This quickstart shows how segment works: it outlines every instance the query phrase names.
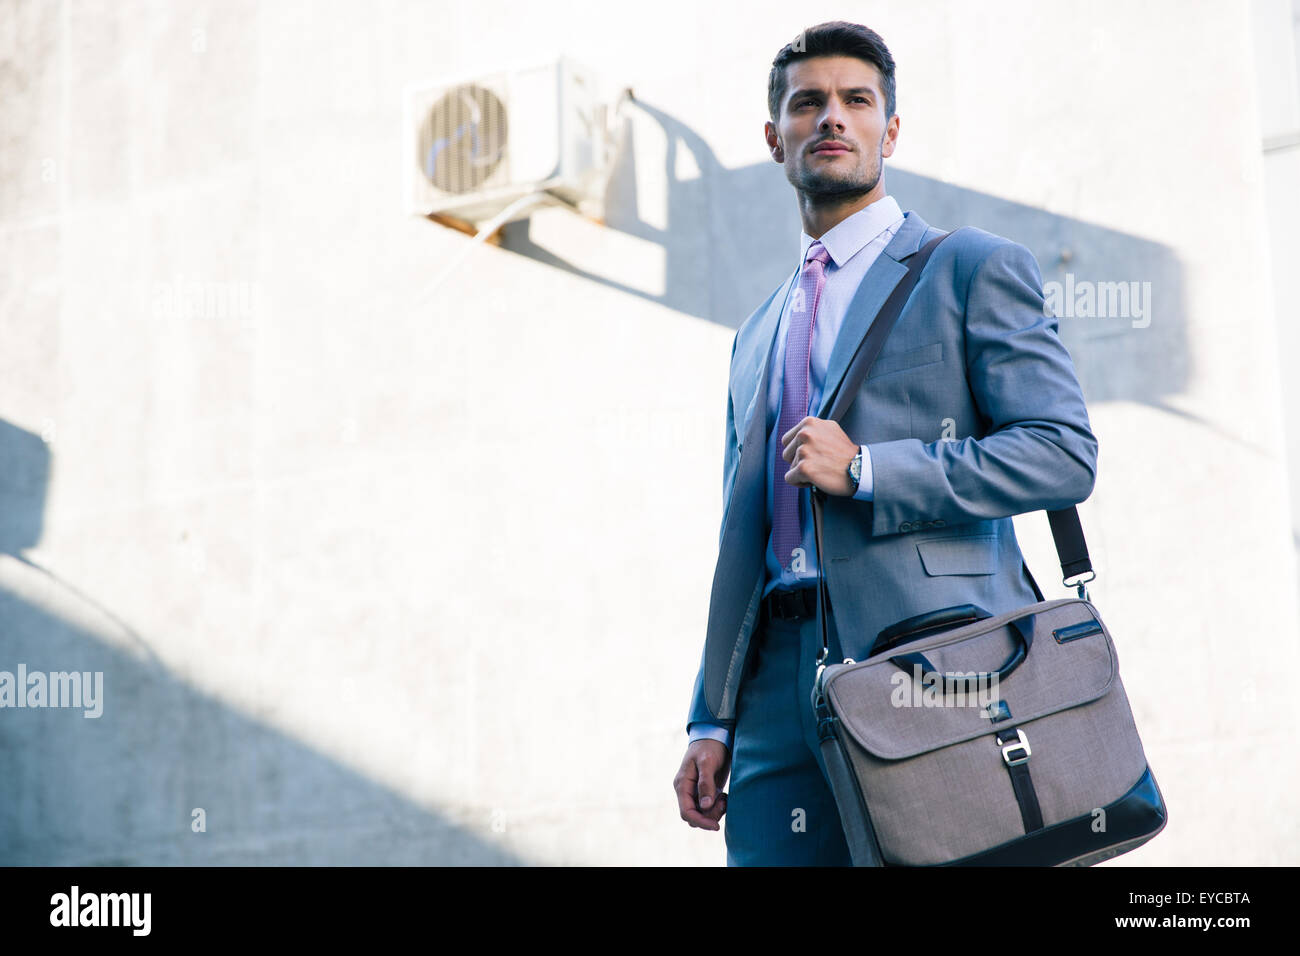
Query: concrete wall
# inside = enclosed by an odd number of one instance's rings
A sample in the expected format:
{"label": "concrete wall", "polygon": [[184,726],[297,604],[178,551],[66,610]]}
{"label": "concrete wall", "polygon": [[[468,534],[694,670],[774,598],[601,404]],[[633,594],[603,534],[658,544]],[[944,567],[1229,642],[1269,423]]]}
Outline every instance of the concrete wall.
{"label": "concrete wall", "polygon": [[1300,0],[1258,0],[1252,5],[1256,55],[1255,64],[1263,158],[1263,191],[1272,264],[1272,286],[1278,330],[1278,355],[1281,364],[1286,443],[1289,464],[1293,543],[1300,550],[1300,382],[1290,369],[1300,351],[1300,331],[1293,274],[1288,265],[1300,261],[1300,236],[1295,229],[1300,217],[1300,47]]}
{"label": "concrete wall", "polygon": [[[680,823],[671,789],[703,635],[718,530],[726,371],[733,330],[794,263],[799,229],[792,192],[762,144],[767,65],[797,30],[830,17],[861,17],[885,36],[899,62],[900,145],[885,179],[902,204],[944,227],[973,223],[1030,244],[1048,281],[1152,281],[1151,320],[1062,318],[1101,445],[1097,490],[1081,512],[1100,576],[1091,590],[1117,640],[1126,687],[1172,818],[1162,837],[1109,865],[1300,863],[1294,697],[1284,679],[1297,665],[1296,581],[1278,338],[1289,261],[1271,260],[1294,218],[1269,219],[1271,190],[1296,190],[1293,174],[1262,158],[1269,84],[1290,80],[1258,28],[1284,8],[1221,3],[1045,5],[896,2],[800,9],[777,3],[662,4],[651,17],[601,5],[26,2],[0,8],[0,670],[104,672],[103,716],[65,709],[0,710],[0,861],[15,863],[721,863],[723,840]],[[635,90],[604,228],[552,208],[508,229],[504,248],[479,248],[436,290],[428,282],[468,239],[402,212],[401,91],[407,83],[562,53]],[[1040,582],[1055,581],[1045,518],[1016,520]]]}

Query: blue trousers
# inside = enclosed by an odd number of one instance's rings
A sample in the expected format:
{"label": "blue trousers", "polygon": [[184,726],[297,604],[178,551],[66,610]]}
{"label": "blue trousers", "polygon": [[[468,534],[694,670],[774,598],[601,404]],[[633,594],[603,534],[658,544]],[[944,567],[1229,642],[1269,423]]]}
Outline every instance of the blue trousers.
{"label": "blue trousers", "polygon": [[[810,698],[821,637],[816,617],[791,620],[763,620],[752,638],[758,643],[738,695],[727,811],[724,818],[728,866],[849,866],[851,859],[819,749]],[[843,659],[832,621],[827,623],[831,662]]]}

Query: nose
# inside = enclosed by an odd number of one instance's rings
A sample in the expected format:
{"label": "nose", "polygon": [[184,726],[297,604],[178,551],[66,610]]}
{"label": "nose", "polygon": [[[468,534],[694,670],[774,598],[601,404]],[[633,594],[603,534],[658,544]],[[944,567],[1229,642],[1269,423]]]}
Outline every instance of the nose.
{"label": "nose", "polygon": [[819,131],[824,134],[831,132],[842,133],[845,127],[838,104],[833,99],[828,102],[826,111],[823,115],[819,124]]}

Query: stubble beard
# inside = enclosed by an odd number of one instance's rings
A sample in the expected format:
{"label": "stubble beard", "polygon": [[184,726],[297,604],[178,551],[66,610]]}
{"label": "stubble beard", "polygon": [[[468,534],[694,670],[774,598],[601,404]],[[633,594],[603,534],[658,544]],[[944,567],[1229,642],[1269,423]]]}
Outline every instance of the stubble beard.
{"label": "stubble beard", "polygon": [[879,184],[883,168],[883,155],[878,152],[873,168],[869,168],[860,175],[856,174],[846,179],[837,178],[816,172],[809,165],[804,165],[792,185],[804,196],[816,203],[852,201],[868,194]]}

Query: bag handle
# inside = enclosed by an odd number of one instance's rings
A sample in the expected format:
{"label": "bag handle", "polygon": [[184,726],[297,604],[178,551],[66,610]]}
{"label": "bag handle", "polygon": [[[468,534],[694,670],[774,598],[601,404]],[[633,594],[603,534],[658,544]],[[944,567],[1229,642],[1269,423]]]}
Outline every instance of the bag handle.
{"label": "bag handle", "polygon": [[867,655],[871,656],[917,638],[928,631],[944,629],[992,617],[991,613],[978,605],[964,604],[926,612],[900,621],[881,630]]}
{"label": "bag handle", "polygon": [[1016,647],[1012,654],[996,672],[960,673],[941,673],[921,652],[910,652],[889,658],[890,662],[904,671],[918,672],[923,675],[935,675],[931,679],[942,678],[943,693],[962,685],[970,686],[968,682],[977,681],[980,686],[993,686],[1009,677],[1025,660],[1032,646],[1033,636],[1032,627],[1022,618],[1015,618],[1010,623],[1012,632],[1016,640]]}
{"label": "bag handle", "polygon": [[[857,395],[858,388],[874,363],[933,252],[953,232],[948,232],[931,239],[908,259],[908,270],[876,315],[837,389],[827,419],[837,421]],[[1063,576],[1062,583],[1069,587],[1069,577],[1085,574],[1090,576],[1076,582],[1079,596],[1087,600],[1085,584],[1095,578],[1076,506],[1047,513]],[[823,665],[829,653],[827,630],[827,594],[823,568],[822,525],[822,505],[827,493],[814,486],[810,494],[814,525],[818,572],[818,605],[822,642],[817,664]],[[1029,574],[1035,593],[1043,597],[1033,577]]]}

